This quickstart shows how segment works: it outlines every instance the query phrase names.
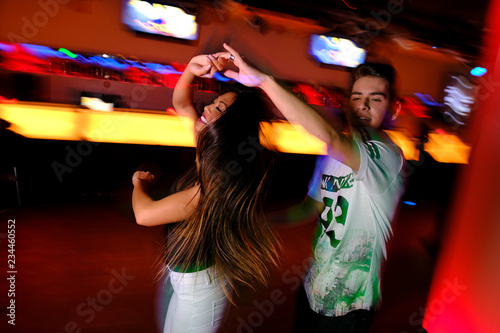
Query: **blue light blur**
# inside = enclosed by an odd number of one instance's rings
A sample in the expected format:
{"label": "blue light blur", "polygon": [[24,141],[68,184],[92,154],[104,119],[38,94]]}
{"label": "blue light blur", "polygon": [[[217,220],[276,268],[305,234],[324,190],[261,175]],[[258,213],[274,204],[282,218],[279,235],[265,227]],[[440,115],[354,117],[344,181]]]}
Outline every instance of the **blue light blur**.
{"label": "blue light blur", "polygon": [[[160,74],[166,75],[169,74],[182,74],[182,72],[175,70],[172,66],[155,63],[142,63],[131,60],[119,60],[111,58],[99,56],[88,56],[86,57],[76,53],[73,53],[63,48],[56,50],[46,46],[35,45],[31,44],[20,44],[23,48],[33,55],[43,59],[52,58],[68,59],[72,58],[79,63],[87,65],[94,65],[115,70],[126,70],[130,67],[134,67],[144,71],[154,71]],[[3,43],[0,43],[0,51],[7,52],[15,52],[16,50],[14,46]]]}
{"label": "blue light blur", "polygon": [[49,47],[37,45],[29,44],[22,44],[22,43],[18,45],[20,45],[26,50],[27,50],[33,55],[38,57],[42,59],[45,59],[53,57],[67,59],[71,58],[69,56],[63,53],[53,49]]}
{"label": "blue light blur", "polygon": [[7,52],[14,52],[15,48],[15,46],[3,43],[0,43],[0,51]]}
{"label": "blue light blur", "polygon": [[443,104],[436,102],[429,94],[415,93],[413,94],[418,97],[424,104],[431,106],[443,106]]}
{"label": "blue light blur", "polygon": [[225,76],[218,72],[217,71],[214,75],[214,78],[219,81],[226,82],[230,81],[231,79]]}
{"label": "blue light blur", "polygon": [[476,77],[480,77],[486,74],[487,73],[487,69],[482,67],[474,67],[470,72],[471,75]]}

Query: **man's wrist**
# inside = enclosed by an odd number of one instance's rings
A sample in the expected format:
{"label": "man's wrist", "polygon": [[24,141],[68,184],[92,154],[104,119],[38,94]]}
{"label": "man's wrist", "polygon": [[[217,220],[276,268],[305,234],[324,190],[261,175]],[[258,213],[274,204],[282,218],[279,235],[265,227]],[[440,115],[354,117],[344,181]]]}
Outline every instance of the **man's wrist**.
{"label": "man's wrist", "polygon": [[262,90],[266,91],[266,90],[271,84],[275,83],[274,77],[273,77],[270,75],[266,74],[262,74],[262,76],[260,79],[260,85],[259,85]]}

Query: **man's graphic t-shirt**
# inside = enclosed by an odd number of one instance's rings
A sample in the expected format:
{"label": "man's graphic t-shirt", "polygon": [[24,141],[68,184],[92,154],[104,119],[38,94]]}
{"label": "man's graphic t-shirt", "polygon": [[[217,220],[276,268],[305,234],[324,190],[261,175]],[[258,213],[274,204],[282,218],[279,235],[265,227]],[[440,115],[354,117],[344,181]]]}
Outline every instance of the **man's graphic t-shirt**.
{"label": "man's graphic t-shirt", "polygon": [[314,261],[305,280],[305,287],[311,307],[314,311],[327,316],[339,316],[356,309],[375,309],[381,300],[380,281],[380,270],[386,258],[386,245],[392,234],[391,224],[398,207],[404,188],[404,182],[402,173],[404,161],[400,150],[385,134],[369,129],[362,129],[354,134],[354,139],[360,150],[360,167],[358,172],[328,156],[319,157],[309,188],[309,196],[317,201],[324,203],[324,210],[318,214],[319,225],[314,245]]}

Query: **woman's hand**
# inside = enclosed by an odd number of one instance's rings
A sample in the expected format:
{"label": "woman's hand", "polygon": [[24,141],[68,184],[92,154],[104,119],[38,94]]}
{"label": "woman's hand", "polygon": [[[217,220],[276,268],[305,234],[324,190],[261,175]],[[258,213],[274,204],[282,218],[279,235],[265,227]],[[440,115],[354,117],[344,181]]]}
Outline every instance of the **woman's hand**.
{"label": "woman's hand", "polygon": [[189,71],[194,75],[199,77],[203,77],[212,78],[216,72],[221,71],[225,66],[228,60],[227,58],[221,55],[221,53],[215,53],[217,54],[201,55],[193,57],[188,65]]}
{"label": "woman's hand", "polygon": [[228,45],[224,43],[223,45],[226,50],[230,53],[228,58],[233,60],[234,65],[239,69],[239,73],[232,70],[225,70],[224,75],[237,81],[242,84],[249,87],[261,87],[262,83],[266,79],[267,75],[252,67],[246,63],[237,51]]}
{"label": "woman's hand", "polygon": [[135,187],[139,181],[140,182],[144,185],[147,186],[151,185],[155,182],[155,178],[153,174],[152,174],[148,171],[136,171],[133,176],[132,178],[132,182]]}

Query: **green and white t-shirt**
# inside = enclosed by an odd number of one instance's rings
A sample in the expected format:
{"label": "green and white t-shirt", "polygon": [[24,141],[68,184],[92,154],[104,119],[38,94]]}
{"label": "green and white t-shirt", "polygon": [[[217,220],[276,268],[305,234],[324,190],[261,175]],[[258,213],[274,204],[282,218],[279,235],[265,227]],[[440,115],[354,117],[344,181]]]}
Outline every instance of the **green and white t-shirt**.
{"label": "green and white t-shirt", "polygon": [[381,300],[380,277],[381,268],[386,258],[386,245],[392,235],[392,222],[404,190],[403,167],[404,161],[400,149],[384,134],[371,129],[361,129],[353,135],[360,151],[360,169],[356,172],[349,167],[328,156],[319,157],[313,177],[309,186],[309,197],[325,204],[325,208],[319,215],[319,224],[313,251],[314,261],[304,282],[310,305],[314,311],[326,316],[341,316],[352,310],[377,308]]}

